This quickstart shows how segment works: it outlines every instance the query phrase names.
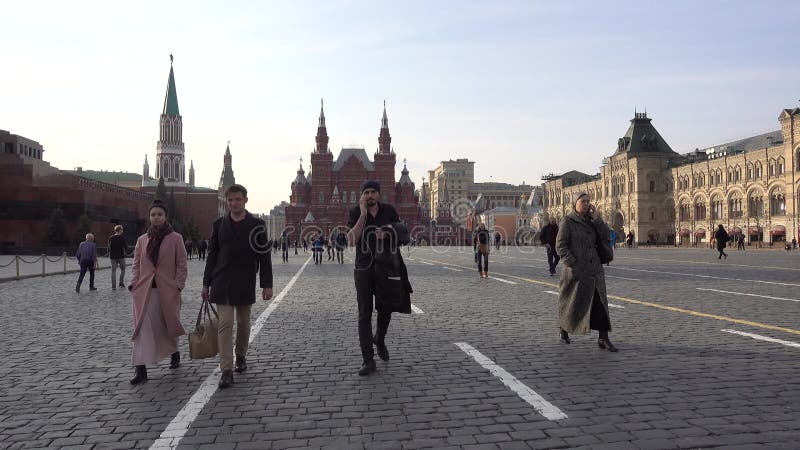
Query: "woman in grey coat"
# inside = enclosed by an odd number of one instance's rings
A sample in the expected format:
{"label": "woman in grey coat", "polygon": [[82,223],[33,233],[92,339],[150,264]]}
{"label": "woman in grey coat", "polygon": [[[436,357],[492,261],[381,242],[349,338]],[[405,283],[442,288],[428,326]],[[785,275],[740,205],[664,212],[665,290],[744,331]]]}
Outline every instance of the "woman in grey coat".
{"label": "woman in grey coat", "polygon": [[598,347],[613,352],[619,351],[607,337],[611,328],[603,267],[597,249],[599,239],[608,240],[610,233],[608,226],[597,215],[595,207],[591,204],[587,193],[583,192],[574,196],[574,210],[562,219],[556,239],[556,250],[564,265],[559,287],[558,314],[560,329],[560,341],[566,344],[570,344],[569,333],[588,334],[591,329],[599,331]]}

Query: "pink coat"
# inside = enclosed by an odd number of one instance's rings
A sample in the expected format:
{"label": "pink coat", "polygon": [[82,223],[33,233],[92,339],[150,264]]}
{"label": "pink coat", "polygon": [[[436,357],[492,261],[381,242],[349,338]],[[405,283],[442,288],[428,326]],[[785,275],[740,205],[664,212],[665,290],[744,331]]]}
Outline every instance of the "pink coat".
{"label": "pink coat", "polygon": [[180,320],[181,292],[184,288],[187,277],[187,255],[182,236],[175,232],[164,237],[159,250],[158,264],[155,268],[147,253],[149,238],[146,233],[138,238],[135,246],[132,273],[132,278],[129,285],[133,298],[133,315],[134,325],[133,338],[137,335],[141,327],[148,300],[153,278],[155,278],[163,315],[170,337],[176,337],[186,334]]}

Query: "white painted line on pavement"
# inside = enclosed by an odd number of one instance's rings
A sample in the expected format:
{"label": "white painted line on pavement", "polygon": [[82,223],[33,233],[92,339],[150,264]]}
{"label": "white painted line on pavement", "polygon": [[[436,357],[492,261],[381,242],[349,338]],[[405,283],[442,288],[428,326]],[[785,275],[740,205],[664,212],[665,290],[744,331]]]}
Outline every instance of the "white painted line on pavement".
{"label": "white painted line on pavement", "polygon": [[723,277],[718,277],[714,276],[684,273],[679,273],[660,271],[640,269],[627,268],[616,266],[608,266],[611,268],[622,270],[641,272],[686,276],[711,279],[738,281],[757,283],[769,284],[800,287],[800,284],[789,283],[758,280],[743,279]]}
{"label": "white painted line on pavement", "polygon": [[443,269],[454,271],[460,272],[464,270],[461,269],[458,269],[445,266],[442,266]]}
{"label": "white painted line on pavement", "polygon": [[568,416],[555,406],[547,401],[533,390],[521,382],[515,377],[471,346],[466,343],[456,343],[454,344],[472,358],[514,392],[518,394],[523,400],[532,406],[541,414],[546,418],[550,420],[557,420],[566,419]]}
{"label": "white painted line on pavement", "polygon": [[411,308],[413,313],[418,314],[424,314],[424,311],[419,308],[413,304],[411,304]]}
{"label": "white painted line on pavement", "polygon": [[543,292],[556,295],[558,295],[560,294],[556,291],[547,290]]}
{"label": "white painted line on pavement", "polygon": [[[168,425],[155,442],[151,445],[150,449],[175,449],[197,416],[216,391],[218,387],[218,379],[221,371],[218,366],[207,378]],[[311,256],[306,261],[278,295],[260,315],[251,329],[250,342],[251,344],[262,327],[264,323],[293,286],[305,268],[309,264]]]}
{"label": "white painted line on pavement", "polygon": [[698,290],[705,291],[709,291],[729,294],[747,296],[757,297],[764,298],[789,301],[796,302],[800,302],[800,300],[796,299],[778,297],[762,295],[746,293],[735,292],[715,289],[705,288],[695,288]]}
{"label": "white painted line on pavement", "polygon": [[633,281],[641,281],[638,279],[623,277],[606,275],[607,278],[612,278],[628,280]]}
{"label": "white painted line on pavement", "polygon": [[507,280],[495,277],[496,276],[489,276],[489,278],[506,283],[514,285],[515,285],[518,283]]}
{"label": "white painted line on pavement", "polygon": [[744,332],[728,329],[723,329],[720,331],[728,333],[736,334],[748,337],[755,339],[774,343],[778,343],[784,345],[792,347],[800,348],[800,343],[772,338],[760,335]]}
{"label": "white painted line on pavement", "polygon": [[435,265],[435,264],[420,260],[418,262],[423,264],[432,266]]}

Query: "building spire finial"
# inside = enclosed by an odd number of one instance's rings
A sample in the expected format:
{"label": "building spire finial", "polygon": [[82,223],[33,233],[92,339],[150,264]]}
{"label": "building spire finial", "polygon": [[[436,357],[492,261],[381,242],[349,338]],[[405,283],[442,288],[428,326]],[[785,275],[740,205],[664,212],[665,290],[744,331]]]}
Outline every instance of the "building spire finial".
{"label": "building spire finial", "polygon": [[172,65],[174,58],[172,53],[170,53],[170,61],[171,65]]}

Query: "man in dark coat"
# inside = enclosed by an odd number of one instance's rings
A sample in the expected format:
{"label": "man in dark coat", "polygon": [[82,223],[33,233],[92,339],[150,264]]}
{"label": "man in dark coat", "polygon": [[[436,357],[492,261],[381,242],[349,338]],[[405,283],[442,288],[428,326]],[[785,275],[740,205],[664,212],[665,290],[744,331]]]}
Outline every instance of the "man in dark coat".
{"label": "man in dark coat", "polygon": [[233,357],[232,328],[235,312],[236,324],[235,368],[238,373],[247,370],[246,355],[250,332],[250,320],[251,308],[255,301],[256,272],[259,273],[262,300],[266,301],[272,298],[272,272],[270,255],[271,247],[266,234],[266,225],[263,220],[255,217],[245,210],[247,199],[247,191],[243,186],[234,184],[226,189],[224,193],[229,214],[215,221],[209,245],[203,281],[202,298],[216,304],[219,316],[218,336],[221,376],[219,387],[225,389],[233,384]]}
{"label": "man in dark coat", "polygon": [[[384,268],[376,258],[392,261],[398,271],[396,285],[405,291],[401,293],[405,299],[410,313],[410,286],[404,264],[399,253],[399,246],[408,242],[407,228],[401,226],[399,216],[392,205],[379,202],[380,196],[380,184],[376,181],[365,181],[360,188],[362,193],[358,206],[350,210],[348,226],[350,229],[347,241],[356,248],[354,278],[358,307],[358,323],[359,339],[363,360],[359,375],[364,376],[376,371],[373,344],[377,347],[378,356],[385,361],[389,360],[389,355],[385,340],[391,318],[391,310],[376,293],[376,289],[386,289],[385,285],[377,285],[382,282],[378,273],[384,274]],[[373,337],[371,317],[376,304],[378,312],[376,333]],[[401,228],[405,237],[401,237]]]}
{"label": "man in dark coat", "polygon": [[558,234],[559,228],[555,217],[550,217],[549,224],[543,228],[540,234],[540,242],[546,248],[549,268],[550,276],[554,276],[556,272],[556,267],[560,261],[560,257],[556,250],[556,238]]}

